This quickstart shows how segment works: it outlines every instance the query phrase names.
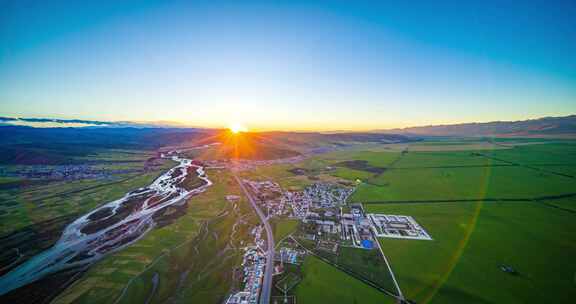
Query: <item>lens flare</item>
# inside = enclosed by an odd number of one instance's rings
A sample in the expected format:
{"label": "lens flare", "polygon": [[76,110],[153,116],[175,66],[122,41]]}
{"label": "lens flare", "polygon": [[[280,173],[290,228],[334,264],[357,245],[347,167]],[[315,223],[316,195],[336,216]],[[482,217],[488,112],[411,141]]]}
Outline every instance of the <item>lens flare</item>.
{"label": "lens flare", "polygon": [[245,132],[249,130],[246,127],[239,123],[233,123],[231,124],[230,124],[229,128],[231,132],[236,134],[241,132]]}

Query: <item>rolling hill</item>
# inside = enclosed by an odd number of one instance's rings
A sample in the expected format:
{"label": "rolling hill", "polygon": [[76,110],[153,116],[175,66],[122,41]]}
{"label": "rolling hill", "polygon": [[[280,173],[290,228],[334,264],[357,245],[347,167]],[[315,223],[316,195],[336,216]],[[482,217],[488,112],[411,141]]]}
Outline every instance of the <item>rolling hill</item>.
{"label": "rolling hill", "polygon": [[576,136],[576,115],[561,117],[547,117],[536,119],[517,121],[498,121],[483,123],[469,123],[446,125],[435,125],[385,130],[376,132],[383,132],[396,134],[430,136],[522,136],[535,137]]}

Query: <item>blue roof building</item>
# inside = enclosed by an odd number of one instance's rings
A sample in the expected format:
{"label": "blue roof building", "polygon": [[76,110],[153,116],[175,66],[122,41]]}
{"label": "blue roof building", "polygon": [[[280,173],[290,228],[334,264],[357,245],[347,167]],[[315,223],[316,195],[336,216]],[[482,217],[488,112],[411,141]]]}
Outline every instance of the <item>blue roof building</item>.
{"label": "blue roof building", "polygon": [[366,240],[362,240],[361,243],[362,247],[366,249],[373,249],[373,242],[371,240],[365,239]]}

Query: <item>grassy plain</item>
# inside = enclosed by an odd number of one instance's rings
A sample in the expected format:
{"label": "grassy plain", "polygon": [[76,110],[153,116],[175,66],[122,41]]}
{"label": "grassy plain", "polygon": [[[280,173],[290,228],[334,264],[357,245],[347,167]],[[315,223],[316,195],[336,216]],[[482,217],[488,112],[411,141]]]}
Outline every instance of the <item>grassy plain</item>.
{"label": "grassy plain", "polygon": [[540,143],[528,145],[521,145],[517,146],[512,149],[505,149],[492,151],[489,155],[496,158],[525,165],[536,165],[534,166],[552,164],[559,165],[576,165],[576,143],[567,141],[565,142]]}
{"label": "grassy plain", "polygon": [[274,235],[274,239],[277,243],[296,230],[297,226],[298,226],[299,220],[295,219],[282,218],[280,219],[271,219],[271,223]]}
{"label": "grassy plain", "polygon": [[386,303],[394,303],[394,299],[384,294],[356,279],[351,277],[326,263],[312,256],[308,256],[305,260],[302,270],[303,274],[303,280],[295,287],[295,292],[298,303],[377,303],[381,304]]}
{"label": "grassy plain", "polygon": [[488,198],[493,199],[511,199],[528,198],[573,193],[576,185],[576,180],[544,172],[513,166],[515,167],[489,167],[455,168],[418,169],[406,170],[391,170],[373,180],[371,184],[365,183],[359,186],[351,200],[356,202],[387,201],[415,201],[438,200],[462,200],[471,199],[480,200]]}
{"label": "grassy plain", "polygon": [[231,175],[226,171],[209,170],[207,174],[214,183],[207,191],[190,199],[187,213],[171,224],[149,232],[145,237],[129,247],[107,257],[92,267],[83,277],[56,299],[55,303],[136,303],[173,301],[173,303],[211,303],[222,302],[234,286],[232,275],[233,269],[240,265],[242,252],[240,248],[253,239],[248,230],[258,222],[249,205],[243,199],[235,205],[225,201],[225,195],[230,194],[242,195]]}
{"label": "grassy plain", "polygon": [[[576,247],[572,231],[576,231],[576,201],[573,197],[527,201],[535,197],[564,195],[576,192],[576,180],[572,177],[576,172],[576,144],[569,142],[514,140],[443,139],[405,144],[381,145],[361,145],[310,157],[300,163],[271,165],[240,173],[244,178],[276,180],[284,189],[298,189],[317,181],[364,180],[350,200],[354,202],[374,202],[364,205],[368,212],[411,215],[431,234],[433,241],[380,239],[404,294],[418,303],[536,303],[548,302],[567,303],[576,297],[574,256]],[[233,269],[240,264],[241,250],[252,238],[248,230],[259,222],[244,199],[234,205],[223,199],[226,194],[240,194],[237,184],[227,171],[209,170],[207,175],[216,183],[205,192],[191,199],[186,214],[167,226],[159,227],[134,244],[103,259],[56,299],[54,303],[141,303],[172,302],[217,303],[238,285],[232,278]],[[120,176],[112,181],[87,180],[34,186],[21,191],[0,191],[0,235],[64,215],[72,217],[123,195],[128,191],[148,184],[162,171],[174,164],[168,161],[164,166],[153,172]],[[302,269],[303,280],[293,290],[298,303],[393,303],[393,299],[313,256],[307,256]],[[337,262],[371,277],[370,257],[364,257],[355,249],[343,248]],[[296,229],[296,220],[274,219],[275,240],[279,240]],[[119,168],[133,168],[143,156],[124,152],[119,158],[125,163],[110,163]],[[363,161],[370,166],[384,169],[381,174],[342,165],[345,161]],[[517,276],[501,271],[500,264],[509,265],[519,272]],[[99,155],[101,162],[114,159],[116,153]],[[306,174],[295,174],[289,171],[298,168],[305,169]],[[513,202],[483,201],[487,199],[518,200]]]}
{"label": "grassy plain", "polygon": [[105,179],[88,179],[69,181],[26,181],[27,185],[23,187],[12,187],[0,191],[0,262],[3,267],[10,265],[21,253],[23,257],[22,261],[52,246],[59,238],[63,229],[71,222],[79,216],[101,205],[122,197],[129,191],[148,185],[156,178],[167,169],[175,165],[173,161],[165,161],[162,165],[149,171],[142,171],[126,174],[117,174]]}
{"label": "grassy plain", "polygon": [[[348,168],[339,168],[329,174],[350,180],[360,178],[364,181],[351,198],[351,202],[376,202],[364,205],[368,212],[411,215],[428,230],[434,240],[424,241],[381,239],[381,243],[405,295],[419,303],[539,303],[546,302],[569,303],[576,295],[575,273],[576,269],[572,260],[576,250],[576,242],[571,234],[576,228],[576,200],[572,197],[557,199],[552,197],[575,193],[576,143],[568,141],[502,140],[487,141],[466,139],[459,141],[423,142],[398,145],[391,150],[406,151],[397,161],[390,161],[395,153],[383,148],[365,147],[370,153],[350,149],[329,155],[315,156],[316,162],[330,165],[343,160],[365,160],[386,169],[380,174]],[[298,286],[298,299],[315,296],[311,286],[317,281],[329,280],[328,275],[323,274],[310,280],[305,272],[303,283]],[[512,266],[519,274],[515,275],[500,270],[499,265]],[[353,298],[339,302],[352,303]]]}
{"label": "grassy plain", "polygon": [[544,204],[566,210],[570,210],[574,212],[576,215],[576,197],[570,197],[566,198],[549,200],[542,200],[541,202]]}
{"label": "grassy plain", "polygon": [[382,174],[375,174],[359,187],[352,198],[355,202],[385,201],[465,200],[500,199],[525,199],[574,193],[576,181],[573,177],[576,159],[576,144],[562,143],[539,144],[521,145],[511,148],[488,151],[465,151],[408,152],[404,154],[400,160]]}
{"label": "grassy plain", "polygon": [[505,165],[506,163],[500,161],[494,160],[473,154],[473,151],[435,151],[431,152],[413,152],[405,153],[402,158],[393,168],[426,168],[449,167],[487,166],[494,165]]}
{"label": "grassy plain", "polygon": [[369,151],[347,150],[345,151],[338,151],[324,154],[317,156],[326,162],[331,164],[343,161],[350,160],[356,160],[365,161],[369,164],[376,167],[383,167],[387,166],[394,161],[401,155],[397,152],[383,152]]}
{"label": "grassy plain", "polygon": [[[171,161],[164,161],[161,166],[149,171],[114,175],[109,178],[72,180],[66,181],[49,181],[24,187],[17,187],[0,191],[0,235],[5,235],[22,228],[56,218],[76,215],[89,211],[101,204],[120,198],[128,191],[148,185],[157,177],[175,164]],[[122,164],[125,159],[138,162],[126,163],[132,168],[142,168],[144,160],[151,154],[141,153],[114,152],[106,152],[101,159],[115,162],[99,166],[105,168]]]}
{"label": "grassy plain", "polygon": [[[576,267],[572,261],[576,246],[572,233],[576,227],[576,214],[553,208],[536,202],[504,203],[477,203],[408,204],[367,205],[368,212],[412,215],[431,235],[434,241],[420,241],[381,239],[382,248],[390,261],[404,294],[420,303],[540,303],[548,301],[559,303],[567,303],[576,296],[576,286],[574,282]],[[519,272],[518,276],[503,272],[498,266],[502,264],[509,265]]]}

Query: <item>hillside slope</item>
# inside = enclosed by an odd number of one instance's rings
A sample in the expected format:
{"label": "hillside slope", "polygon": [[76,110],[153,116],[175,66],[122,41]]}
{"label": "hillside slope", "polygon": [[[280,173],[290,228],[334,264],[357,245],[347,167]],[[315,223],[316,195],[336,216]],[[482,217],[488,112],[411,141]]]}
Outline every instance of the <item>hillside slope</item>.
{"label": "hillside slope", "polygon": [[385,130],[386,133],[419,135],[440,136],[559,136],[576,135],[576,115],[561,117],[546,117],[537,119],[518,121],[498,121],[483,123],[468,123],[448,125],[437,125]]}

